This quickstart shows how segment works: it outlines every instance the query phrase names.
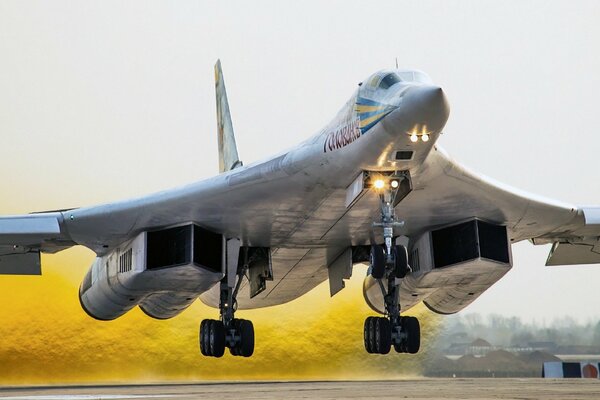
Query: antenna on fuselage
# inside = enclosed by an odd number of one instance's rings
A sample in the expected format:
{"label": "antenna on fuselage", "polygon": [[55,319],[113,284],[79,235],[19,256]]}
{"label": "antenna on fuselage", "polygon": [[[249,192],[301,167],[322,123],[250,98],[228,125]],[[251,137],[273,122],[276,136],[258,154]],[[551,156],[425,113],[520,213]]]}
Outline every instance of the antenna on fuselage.
{"label": "antenna on fuselage", "polygon": [[399,68],[398,65],[398,59],[396,56],[395,61],[395,65],[397,70]]}

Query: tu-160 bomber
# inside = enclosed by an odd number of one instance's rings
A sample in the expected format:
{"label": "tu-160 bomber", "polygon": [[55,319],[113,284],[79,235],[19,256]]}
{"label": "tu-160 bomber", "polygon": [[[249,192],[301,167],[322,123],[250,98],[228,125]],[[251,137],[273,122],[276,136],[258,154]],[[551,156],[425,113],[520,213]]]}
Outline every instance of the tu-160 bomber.
{"label": "tu-160 bomber", "polygon": [[377,315],[365,319],[364,344],[368,353],[418,352],[420,344],[420,321],[402,313],[422,301],[431,311],[444,315],[460,312],[512,268],[511,244],[524,240],[552,246],[546,265],[600,263],[600,207],[579,207],[534,196],[493,181],[462,167],[436,143],[450,115],[446,94],[422,71],[396,69],[376,72],[360,83],[346,104],[321,131],[290,150],[264,161],[245,165],[239,160],[220,61],[215,66],[219,162],[220,174],[200,182],[138,198],[102,205],[0,218],[0,274],[41,274],[40,253],[54,253],[76,245],[86,246],[98,255],[79,288],[80,306],[93,318],[112,321],[137,306],[148,316],[166,320],[179,314],[197,299],[219,310],[219,318],[202,320],[199,331],[199,349],[204,356],[222,357],[227,348],[233,356],[250,357],[254,351],[254,328],[251,321],[237,318],[239,311],[288,303],[328,280],[331,296],[342,290],[356,263],[369,264],[363,287],[364,299]]}

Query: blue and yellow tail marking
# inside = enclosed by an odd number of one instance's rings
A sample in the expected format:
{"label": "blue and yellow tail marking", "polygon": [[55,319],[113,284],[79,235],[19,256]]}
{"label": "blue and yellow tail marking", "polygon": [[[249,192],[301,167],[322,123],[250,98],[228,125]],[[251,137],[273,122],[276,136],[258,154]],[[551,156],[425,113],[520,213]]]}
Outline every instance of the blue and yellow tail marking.
{"label": "blue and yellow tail marking", "polygon": [[362,135],[365,133],[387,115],[398,107],[391,105],[360,97],[357,97],[355,110],[359,119],[359,127]]}

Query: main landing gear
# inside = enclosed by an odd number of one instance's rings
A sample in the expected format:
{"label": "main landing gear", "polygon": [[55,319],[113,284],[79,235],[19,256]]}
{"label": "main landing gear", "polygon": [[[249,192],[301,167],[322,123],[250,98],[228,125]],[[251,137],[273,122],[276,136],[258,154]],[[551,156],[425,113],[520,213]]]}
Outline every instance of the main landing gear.
{"label": "main landing gear", "polygon": [[398,222],[395,217],[393,203],[398,185],[397,181],[391,180],[386,184],[380,184],[381,222],[374,223],[374,227],[383,227],[385,245],[372,245],[371,250],[370,265],[369,272],[377,281],[383,295],[385,312],[385,317],[369,317],[365,320],[364,329],[364,344],[368,353],[383,354],[389,353],[393,345],[396,352],[413,354],[418,352],[420,345],[420,324],[416,317],[400,316],[400,306],[399,299],[400,281],[410,270],[407,251],[403,245],[393,245],[393,227],[403,226],[403,222]]}
{"label": "main landing gear", "polygon": [[[254,351],[254,330],[252,322],[248,320],[233,318],[237,307],[237,303],[236,298],[242,281],[248,268],[248,263],[236,271],[233,277],[227,275],[223,279],[220,284],[220,320],[212,320],[208,319],[201,322],[199,335],[200,349],[202,355],[216,357],[223,357],[226,348],[229,348],[230,353],[234,356],[250,357]],[[232,272],[228,267],[228,275]],[[233,284],[237,275],[237,283]]]}

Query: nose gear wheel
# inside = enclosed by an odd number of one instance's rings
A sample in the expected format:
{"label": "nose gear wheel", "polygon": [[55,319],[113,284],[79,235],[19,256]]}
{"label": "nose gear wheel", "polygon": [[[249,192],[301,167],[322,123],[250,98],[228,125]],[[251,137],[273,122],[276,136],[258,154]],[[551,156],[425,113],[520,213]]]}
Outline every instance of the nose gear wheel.
{"label": "nose gear wheel", "polygon": [[389,354],[392,344],[396,352],[414,354],[418,352],[420,345],[420,325],[417,318],[408,316],[400,316],[400,305],[399,301],[400,282],[411,270],[408,261],[408,253],[405,245],[393,245],[394,233],[394,228],[401,227],[405,224],[396,220],[393,202],[394,202],[399,184],[380,187],[380,202],[381,216],[380,221],[373,223],[374,227],[383,228],[384,245],[372,245],[371,249],[369,273],[378,283],[383,295],[385,313],[385,317],[369,317],[365,320],[364,329],[364,343],[366,351],[373,354]]}

